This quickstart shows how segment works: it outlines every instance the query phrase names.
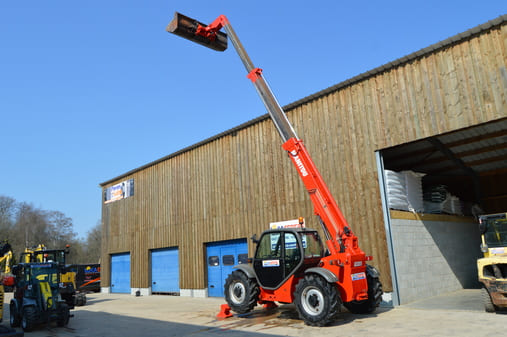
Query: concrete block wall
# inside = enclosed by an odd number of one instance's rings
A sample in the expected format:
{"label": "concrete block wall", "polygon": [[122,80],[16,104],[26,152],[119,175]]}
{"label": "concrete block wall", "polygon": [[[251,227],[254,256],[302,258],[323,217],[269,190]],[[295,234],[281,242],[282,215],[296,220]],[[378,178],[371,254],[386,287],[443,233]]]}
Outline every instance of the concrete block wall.
{"label": "concrete block wall", "polygon": [[391,219],[391,228],[393,239],[393,247],[398,279],[398,285],[400,296],[400,305],[417,300],[465,288],[478,288],[476,261],[481,255],[479,247],[480,243],[480,238],[477,224],[473,222],[455,222],[397,219]]}

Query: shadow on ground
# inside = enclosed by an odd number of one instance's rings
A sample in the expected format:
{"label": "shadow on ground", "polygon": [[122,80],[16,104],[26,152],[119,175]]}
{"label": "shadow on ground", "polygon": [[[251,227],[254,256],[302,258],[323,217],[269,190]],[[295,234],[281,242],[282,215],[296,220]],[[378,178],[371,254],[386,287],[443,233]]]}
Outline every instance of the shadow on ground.
{"label": "shadow on ground", "polygon": [[[71,318],[68,326],[61,328],[52,323],[50,326],[44,325],[40,326],[35,330],[25,334],[25,336],[42,337],[64,337],[69,336],[78,337],[95,336],[93,337],[106,336],[138,337],[181,336],[190,336],[195,337],[219,335],[246,337],[268,336],[278,336],[265,333],[244,331],[237,330],[228,323],[220,324],[217,326],[198,325],[189,323],[179,323],[131,317],[101,312],[95,312],[82,310],[74,313],[75,317]],[[17,331],[22,331],[18,327]]]}

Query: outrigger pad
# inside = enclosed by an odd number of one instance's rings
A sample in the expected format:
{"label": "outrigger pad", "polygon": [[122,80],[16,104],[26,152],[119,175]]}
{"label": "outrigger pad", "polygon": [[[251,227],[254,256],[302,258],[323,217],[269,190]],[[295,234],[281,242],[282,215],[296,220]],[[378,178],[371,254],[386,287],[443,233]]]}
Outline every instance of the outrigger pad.
{"label": "outrigger pad", "polygon": [[167,25],[166,31],[192,41],[217,51],[223,51],[227,49],[227,34],[220,31],[216,32],[211,38],[196,34],[198,26],[207,27],[208,25],[195,20],[177,12],[175,12],[174,19]]}

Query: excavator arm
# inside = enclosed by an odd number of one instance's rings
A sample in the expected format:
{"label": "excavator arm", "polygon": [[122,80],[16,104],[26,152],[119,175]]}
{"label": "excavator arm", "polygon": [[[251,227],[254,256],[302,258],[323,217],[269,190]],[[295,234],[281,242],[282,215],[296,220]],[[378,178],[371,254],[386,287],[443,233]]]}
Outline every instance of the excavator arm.
{"label": "excavator arm", "polygon": [[4,265],[4,266],[0,271],[4,274],[10,274],[11,272],[11,266],[10,266],[13,255],[11,245],[7,242],[3,242],[5,243],[0,243],[0,265]]}

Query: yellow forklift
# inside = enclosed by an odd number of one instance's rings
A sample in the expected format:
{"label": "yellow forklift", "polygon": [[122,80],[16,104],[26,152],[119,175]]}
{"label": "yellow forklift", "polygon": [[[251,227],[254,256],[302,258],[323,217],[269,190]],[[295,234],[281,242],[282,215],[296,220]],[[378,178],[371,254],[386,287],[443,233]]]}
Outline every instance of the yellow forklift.
{"label": "yellow forklift", "polygon": [[481,247],[484,257],[477,260],[478,274],[479,281],[482,285],[482,296],[486,312],[495,312],[501,310],[507,310],[507,213],[499,213],[479,216],[479,227],[481,234]]}

